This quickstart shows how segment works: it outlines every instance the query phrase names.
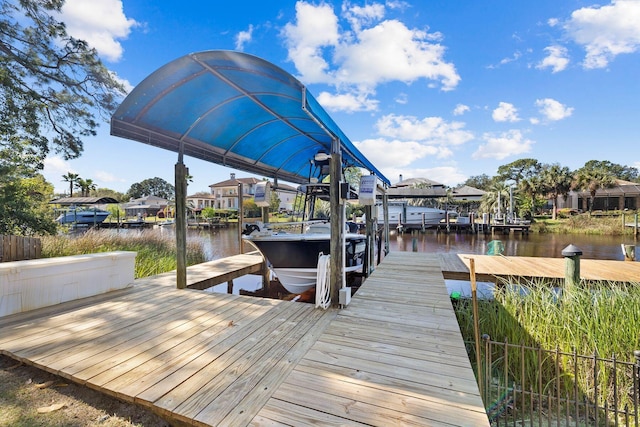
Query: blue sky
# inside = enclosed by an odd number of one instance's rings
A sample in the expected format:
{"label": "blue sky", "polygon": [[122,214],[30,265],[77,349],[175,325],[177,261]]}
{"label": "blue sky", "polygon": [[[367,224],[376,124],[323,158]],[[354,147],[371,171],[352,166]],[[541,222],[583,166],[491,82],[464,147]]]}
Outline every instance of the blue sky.
{"label": "blue sky", "polygon": [[[105,64],[131,89],[160,66],[191,52],[221,49],[238,50],[256,55],[283,68],[304,83],[356,146],[394,183],[400,178],[422,177],[453,186],[474,175],[495,175],[498,167],[521,158],[534,158],[543,163],[559,163],[574,170],[590,160],[603,160],[640,168],[640,0],[608,1],[557,0],[517,1],[510,0],[351,1],[237,1],[233,2],[148,0],[66,0],[61,18],[73,36],[87,40],[99,52]],[[125,192],[133,183],[158,176],[172,183],[175,153],[109,135],[109,124],[104,122],[97,137],[86,139],[84,154],[77,160],[65,161],[57,157],[47,158],[44,175],[60,191],[68,189],[61,176],[69,171],[94,180],[98,186]],[[194,178],[187,192],[208,191],[208,185],[227,179],[234,170],[188,157],[184,160]]]}

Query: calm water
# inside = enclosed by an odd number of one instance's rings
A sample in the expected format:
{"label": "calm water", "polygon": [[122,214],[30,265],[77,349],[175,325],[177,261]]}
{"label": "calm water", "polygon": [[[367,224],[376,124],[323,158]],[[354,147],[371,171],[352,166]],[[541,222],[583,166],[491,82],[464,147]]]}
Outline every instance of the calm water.
{"label": "calm water", "polygon": [[391,250],[412,251],[414,246],[413,240],[416,238],[417,252],[448,253],[486,254],[488,243],[493,240],[501,240],[504,246],[504,255],[513,256],[552,257],[562,257],[561,253],[570,243],[581,249],[583,253],[582,258],[617,260],[625,260],[620,244],[635,244],[632,236],[598,236],[576,235],[536,234],[523,235],[519,233],[506,235],[500,234],[448,234],[429,231],[424,234],[420,233],[412,235],[408,234],[397,236],[395,234],[391,236],[390,245]]}
{"label": "calm water", "polygon": [[[390,236],[390,251],[413,251],[415,238],[415,246],[419,252],[446,253],[486,254],[489,241],[501,240],[505,249],[503,254],[511,256],[562,257],[561,251],[571,243],[583,251],[583,258],[618,260],[625,259],[620,244],[637,244],[631,236],[596,236],[574,235],[536,234],[522,235],[518,233],[506,235],[500,234],[489,235],[479,234],[444,234],[429,230],[423,233],[396,235],[395,230]],[[188,230],[188,240],[202,242],[208,261],[240,253],[237,227],[231,225],[229,228],[213,230]],[[240,288],[253,291],[262,286],[260,277],[251,275],[235,280],[234,293],[238,293]],[[457,293],[467,297],[471,294],[469,281],[445,280],[449,294]],[[493,298],[493,284],[478,282],[478,294],[480,298]],[[153,231],[174,236],[174,228],[164,227]],[[215,292],[226,292],[226,283],[210,289]],[[252,250],[246,244],[245,251]],[[130,230],[120,230],[126,232]]]}
{"label": "calm water", "polygon": [[[440,233],[430,230],[424,233],[397,235],[393,231],[390,241],[390,251],[412,251],[415,243],[418,252],[446,253],[487,254],[487,244],[493,240],[501,240],[505,248],[504,254],[511,256],[562,257],[561,251],[571,243],[583,251],[583,258],[597,259],[624,260],[620,244],[636,244],[631,236],[596,236],[574,235],[538,234],[522,235],[518,233],[506,235],[500,234],[489,235],[479,234],[450,234]],[[239,246],[237,228],[232,226],[228,228],[213,231],[203,230],[189,230],[188,239],[202,242],[208,259],[215,259],[239,253]],[[173,233],[173,229],[162,228],[159,232],[168,233]]]}

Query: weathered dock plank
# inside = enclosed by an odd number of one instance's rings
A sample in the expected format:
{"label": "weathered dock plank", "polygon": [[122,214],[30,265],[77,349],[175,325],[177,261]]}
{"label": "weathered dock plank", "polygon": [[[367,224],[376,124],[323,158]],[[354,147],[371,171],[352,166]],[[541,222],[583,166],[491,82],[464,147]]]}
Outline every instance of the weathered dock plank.
{"label": "weathered dock plank", "polygon": [[327,425],[434,425],[489,426],[488,421],[443,279],[438,257],[415,253],[391,253],[358,290],[349,306],[338,312],[337,316],[256,416],[252,425],[266,425],[284,423],[291,425],[309,425],[311,419],[322,414]]}
{"label": "weathered dock plank", "polygon": [[140,280],[128,289],[90,298],[49,307],[0,319],[0,352],[118,398],[145,406],[172,421],[198,426],[229,425],[388,425],[397,424],[430,425],[489,425],[444,284],[437,257],[402,253],[389,256],[360,289],[346,309],[317,310],[311,304],[175,289],[175,272]]}
{"label": "weathered dock plank", "polygon": [[[565,258],[500,256],[465,254],[440,254],[441,266],[444,277],[448,279],[469,280],[470,270],[470,259],[474,259],[475,270],[477,280],[495,282],[497,278],[520,277],[531,279],[535,278],[561,280],[565,278]],[[580,259],[580,277],[585,280],[598,281],[627,282],[640,282],[640,262],[628,261]]]}

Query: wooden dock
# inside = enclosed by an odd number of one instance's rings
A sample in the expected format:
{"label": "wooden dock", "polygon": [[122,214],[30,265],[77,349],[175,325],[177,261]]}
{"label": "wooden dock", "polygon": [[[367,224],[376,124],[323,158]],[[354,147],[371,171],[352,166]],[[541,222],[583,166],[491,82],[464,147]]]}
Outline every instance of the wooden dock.
{"label": "wooden dock", "polygon": [[[563,280],[565,276],[565,258],[529,257],[517,257],[496,255],[452,254],[439,254],[443,276],[447,279],[458,280],[470,280],[470,258],[474,260],[477,281],[496,282],[499,278],[520,277],[527,279],[544,279]],[[581,279],[595,281],[630,282],[640,283],[640,262],[608,260],[580,259],[580,266]]]}
{"label": "wooden dock", "polygon": [[529,234],[530,224],[490,224],[489,229],[492,234],[495,233],[508,234],[512,232],[519,232],[523,234]]}
{"label": "wooden dock", "polygon": [[1,353],[121,399],[144,406],[173,422],[202,426],[332,425],[369,426],[409,425],[432,426],[485,426],[489,425],[441,273],[439,257],[415,253],[398,252],[389,255],[355,295],[347,309],[318,310],[309,304],[179,289],[167,285],[167,275],[137,280],[132,288],[2,318],[0,332]]}

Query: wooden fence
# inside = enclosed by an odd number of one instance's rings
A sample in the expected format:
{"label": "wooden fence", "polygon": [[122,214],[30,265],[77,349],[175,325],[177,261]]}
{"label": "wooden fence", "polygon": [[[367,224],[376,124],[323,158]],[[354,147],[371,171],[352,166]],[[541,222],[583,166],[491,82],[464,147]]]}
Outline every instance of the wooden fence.
{"label": "wooden fence", "polygon": [[42,246],[40,238],[27,237],[10,235],[0,235],[0,262],[19,261],[21,260],[36,259],[41,257]]}

